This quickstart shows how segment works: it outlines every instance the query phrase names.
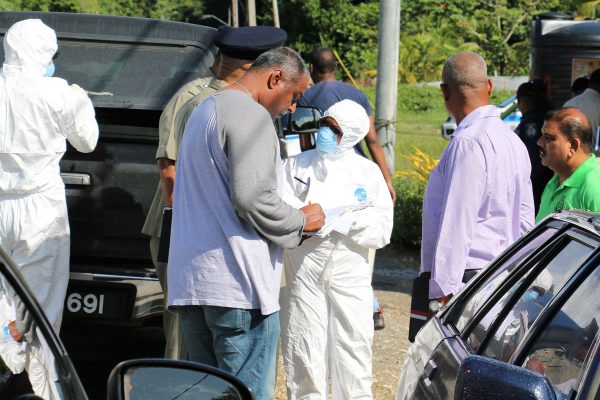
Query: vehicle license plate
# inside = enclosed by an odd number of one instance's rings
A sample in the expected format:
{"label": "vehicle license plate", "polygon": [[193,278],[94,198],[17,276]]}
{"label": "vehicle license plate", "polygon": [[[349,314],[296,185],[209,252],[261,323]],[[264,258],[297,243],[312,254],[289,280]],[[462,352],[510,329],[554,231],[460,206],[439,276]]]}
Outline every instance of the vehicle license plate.
{"label": "vehicle license plate", "polygon": [[135,299],[136,289],[134,285],[126,284],[118,284],[102,282],[74,281],[70,281],[67,291],[64,310],[65,317],[69,319],[79,319],[83,318],[88,319],[125,320],[130,318]]}

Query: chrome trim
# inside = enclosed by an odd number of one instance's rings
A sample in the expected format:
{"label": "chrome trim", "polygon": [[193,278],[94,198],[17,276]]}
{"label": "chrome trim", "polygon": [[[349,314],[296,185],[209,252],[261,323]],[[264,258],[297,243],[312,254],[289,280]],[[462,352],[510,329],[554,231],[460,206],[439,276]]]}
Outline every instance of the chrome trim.
{"label": "chrome trim", "polygon": [[70,279],[89,281],[158,281],[158,277],[131,276],[133,275],[117,275],[94,273],[70,272]]}
{"label": "chrome trim", "polygon": [[60,175],[65,185],[89,186],[91,185],[91,178],[89,174],[77,173],[69,173],[61,172]]}

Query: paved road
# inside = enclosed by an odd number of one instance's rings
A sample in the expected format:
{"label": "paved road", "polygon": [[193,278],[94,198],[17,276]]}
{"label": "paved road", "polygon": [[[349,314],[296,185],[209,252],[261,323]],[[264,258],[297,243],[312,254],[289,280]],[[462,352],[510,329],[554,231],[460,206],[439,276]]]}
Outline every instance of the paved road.
{"label": "paved road", "polygon": [[[377,253],[373,284],[377,296],[384,310],[386,329],[376,332],[373,345],[374,359],[373,365],[374,375],[373,393],[375,400],[392,400],[406,350],[409,344],[407,340],[410,299],[410,289],[411,281],[417,274],[418,257],[413,254],[386,249]],[[110,371],[118,362],[133,358],[158,357],[162,356],[164,344],[161,327],[153,326],[139,328],[91,327],[65,325],[61,334],[91,400],[106,400],[106,384]],[[286,400],[282,368],[280,363],[276,393],[276,400]]]}

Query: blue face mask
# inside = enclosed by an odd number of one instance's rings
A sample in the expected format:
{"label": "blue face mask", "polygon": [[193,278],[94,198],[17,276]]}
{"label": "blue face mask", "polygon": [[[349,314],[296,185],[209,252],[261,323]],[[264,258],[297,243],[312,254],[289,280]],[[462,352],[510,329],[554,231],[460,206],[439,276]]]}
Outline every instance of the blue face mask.
{"label": "blue face mask", "polygon": [[532,289],[528,289],[522,296],[521,299],[524,301],[533,301],[539,297],[540,295],[538,291]]}
{"label": "blue face mask", "polygon": [[316,142],[316,148],[321,151],[327,153],[332,153],[336,151],[338,144],[337,140],[336,135],[331,128],[324,126],[318,129],[317,134],[318,134]]}
{"label": "blue face mask", "polygon": [[55,71],[55,66],[53,62],[51,62],[48,66],[44,74],[44,76],[48,77],[52,77],[54,75]]}

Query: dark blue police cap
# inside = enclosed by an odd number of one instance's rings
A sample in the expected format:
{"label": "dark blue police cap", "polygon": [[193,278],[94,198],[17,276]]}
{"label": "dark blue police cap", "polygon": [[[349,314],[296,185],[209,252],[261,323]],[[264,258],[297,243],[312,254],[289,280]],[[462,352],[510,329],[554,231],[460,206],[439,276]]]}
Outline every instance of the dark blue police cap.
{"label": "dark blue police cap", "polygon": [[287,37],[287,33],[282,29],[270,26],[253,26],[237,27],[221,26],[214,38],[215,45],[219,48],[222,53],[230,57],[248,60],[254,60],[261,54],[266,51],[282,46]]}

